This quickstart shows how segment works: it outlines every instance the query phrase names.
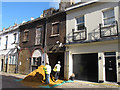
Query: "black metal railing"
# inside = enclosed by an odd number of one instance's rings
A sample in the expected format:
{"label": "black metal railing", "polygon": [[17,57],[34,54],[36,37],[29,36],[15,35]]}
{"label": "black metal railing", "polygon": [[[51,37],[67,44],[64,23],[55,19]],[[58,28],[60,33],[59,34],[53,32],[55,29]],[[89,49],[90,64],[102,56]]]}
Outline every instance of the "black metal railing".
{"label": "black metal railing", "polygon": [[104,26],[101,24],[99,24],[100,36],[100,38],[107,37],[118,36],[118,22],[116,21],[114,21],[113,24],[105,26]]}
{"label": "black metal railing", "polygon": [[72,39],[73,41],[77,41],[86,40],[87,38],[87,31],[86,26],[83,30],[79,30],[75,31],[75,29],[72,29]]}
{"label": "black metal railing", "polygon": [[95,28],[92,30],[88,32],[88,29],[87,31],[86,27],[82,30],[78,30],[72,29],[72,33],[71,31],[67,36],[66,39],[68,43],[77,42],[83,42],[81,43],[86,42],[99,41],[102,40],[111,39],[115,38],[113,39],[117,38],[118,34],[119,36],[118,27],[118,23],[119,22],[115,21],[110,25],[104,25],[100,24]]}

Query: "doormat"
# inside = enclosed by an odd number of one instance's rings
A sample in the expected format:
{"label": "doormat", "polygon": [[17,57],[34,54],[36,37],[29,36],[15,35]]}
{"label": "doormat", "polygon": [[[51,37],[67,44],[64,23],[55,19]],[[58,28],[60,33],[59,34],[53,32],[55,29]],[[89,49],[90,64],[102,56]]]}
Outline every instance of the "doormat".
{"label": "doormat", "polygon": [[53,88],[57,86],[63,85],[65,83],[70,83],[75,81],[69,80],[67,81],[63,81],[62,83],[53,85],[54,86],[48,86],[50,85],[44,86],[40,86],[38,87],[45,88]]}

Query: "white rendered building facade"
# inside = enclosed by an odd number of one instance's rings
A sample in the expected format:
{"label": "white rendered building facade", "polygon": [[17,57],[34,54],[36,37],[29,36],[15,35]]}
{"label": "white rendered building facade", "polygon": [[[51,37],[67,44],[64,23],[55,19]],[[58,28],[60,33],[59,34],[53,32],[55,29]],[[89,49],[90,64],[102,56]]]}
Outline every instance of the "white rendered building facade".
{"label": "white rendered building facade", "polygon": [[13,26],[8,28],[1,31],[0,36],[0,71],[10,72],[15,73],[16,71],[17,66],[18,54],[19,37],[19,25],[15,25]]}
{"label": "white rendered building facade", "polygon": [[69,79],[73,72],[75,74],[76,78],[76,79],[83,80],[99,82],[111,81],[112,82],[120,82],[120,58],[119,45],[118,40],[119,42],[120,24],[120,3],[118,2],[96,2],[93,0],[83,3],[78,3],[70,7],[66,8],[66,14],[67,12],[66,19],[66,42],[65,67],[64,73],[66,73],[65,78]]}

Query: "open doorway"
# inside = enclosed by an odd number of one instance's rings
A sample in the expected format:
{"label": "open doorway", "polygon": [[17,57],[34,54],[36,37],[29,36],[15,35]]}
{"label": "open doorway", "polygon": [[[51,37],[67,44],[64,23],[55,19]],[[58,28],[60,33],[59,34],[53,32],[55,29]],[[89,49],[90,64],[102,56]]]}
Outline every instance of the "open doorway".
{"label": "open doorway", "polygon": [[1,71],[3,71],[3,59],[1,59]]}
{"label": "open doorway", "polygon": [[32,55],[32,62],[31,60],[32,71],[36,69],[41,65],[42,59],[41,60],[42,55],[41,50],[37,49],[39,50],[35,50]]}

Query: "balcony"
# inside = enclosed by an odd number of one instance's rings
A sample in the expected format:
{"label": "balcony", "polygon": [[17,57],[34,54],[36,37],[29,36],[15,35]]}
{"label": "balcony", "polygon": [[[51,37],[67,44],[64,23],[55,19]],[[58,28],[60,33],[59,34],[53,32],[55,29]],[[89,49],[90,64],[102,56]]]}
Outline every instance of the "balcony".
{"label": "balcony", "polygon": [[87,32],[86,27],[82,30],[80,30],[74,31],[76,30],[72,29],[72,41],[77,41],[86,40],[87,36]]}
{"label": "balcony", "polygon": [[99,26],[100,32],[100,38],[109,37],[118,36],[118,22],[116,21],[114,21],[113,24],[105,26],[104,27],[101,23]]}
{"label": "balcony", "polygon": [[87,29],[86,30],[86,26],[84,30],[80,30],[76,31],[74,29],[70,30],[73,32],[68,33],[68,36],[67,34],[66,39],[68,44],[77,43],[84,43],[95,42],[109,40],[113,40],[118,39],[118,33],[119,35],[118,28],[118,23],[116,20],[113,24],[105,26],[101,24],[100,24],[94,28],[94,29],[90,31]]}

